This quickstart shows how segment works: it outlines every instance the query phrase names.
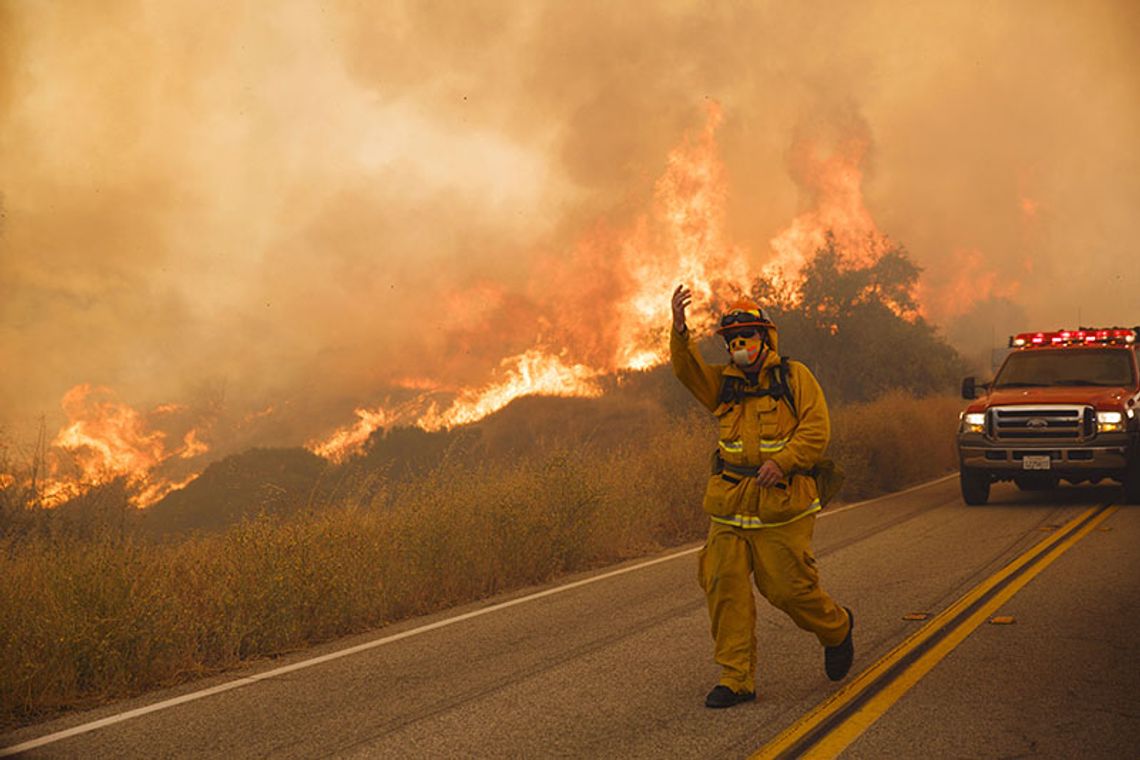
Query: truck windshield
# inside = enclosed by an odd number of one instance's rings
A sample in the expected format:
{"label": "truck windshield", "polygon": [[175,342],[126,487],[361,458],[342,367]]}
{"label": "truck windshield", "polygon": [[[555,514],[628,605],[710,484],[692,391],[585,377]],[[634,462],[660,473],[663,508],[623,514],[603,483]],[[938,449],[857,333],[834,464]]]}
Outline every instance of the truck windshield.
{"label": "truck windshield", "polygon": [[1135,382],[1130,350],[1104,350],[1086,349],[1064,350],[1037,350],[1014,353],[1010,356],[995,381],[994,388],[1061,386],[1133,386]]}

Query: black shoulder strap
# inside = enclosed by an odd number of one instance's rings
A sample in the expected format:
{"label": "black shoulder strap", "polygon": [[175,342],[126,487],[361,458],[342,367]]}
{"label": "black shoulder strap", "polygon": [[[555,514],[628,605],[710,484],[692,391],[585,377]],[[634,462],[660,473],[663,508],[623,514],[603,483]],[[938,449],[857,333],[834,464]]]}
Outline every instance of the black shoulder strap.
{"label": "black shoulder strap", "polygon": [[790,376],[789,357],[781,357],[780,363],[771,367],[769,371],[770,380],[768,388],[759,390],[746,390],[744,379],[733,375],[727,375],[723,376],[719,397],[719,403],[740,404],[745,397],[755,397],[772,396],[777,402],[781,399],[785,400],[793,414],[798,419],[798,412],[793,394],[788,381]]}
{"label": "black shoulder strap", "polygon": [[718,400],[722,404],[737,404],[741,403],[745,394],[744,387],[744,382],[741,378],[731,375],[725,375],[722,379],[722,383]]}
{"label": "black shoulder strap", "polygon": [[781,397],[786,401],[794,417],[798,420],[798,412],[793,392],[789,383],[790,373],[790,357],[780,356],[780,363],[771,368],[771,386],[778,391],[772,394],[778,401]]}

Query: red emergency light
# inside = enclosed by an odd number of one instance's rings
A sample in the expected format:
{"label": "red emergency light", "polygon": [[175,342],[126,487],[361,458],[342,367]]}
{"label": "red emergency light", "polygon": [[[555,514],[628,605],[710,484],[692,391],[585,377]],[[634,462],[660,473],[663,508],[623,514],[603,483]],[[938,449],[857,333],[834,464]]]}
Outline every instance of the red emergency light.
{"label": "red emergency light", "polygon": [[1049,332],[1021,333],[1010,337],[1008,345],[1012,348],[1027,348],[1053,346],[1104,344],[1133,345],[1140,339],[1140,328],[1081,328],[1073,330],[1061,330]]}

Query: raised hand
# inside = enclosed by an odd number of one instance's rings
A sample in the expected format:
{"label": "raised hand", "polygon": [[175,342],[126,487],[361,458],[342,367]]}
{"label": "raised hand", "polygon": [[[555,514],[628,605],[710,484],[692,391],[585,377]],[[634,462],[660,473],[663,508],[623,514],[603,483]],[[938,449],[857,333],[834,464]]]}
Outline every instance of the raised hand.
{"label": "raised hand", "polygon": [[673,325],[675,330],[679,333],[683,333],[687,329],[685,311],[692,301],[692,292],[682,284],[678,285],[672,296],[672,303]]}

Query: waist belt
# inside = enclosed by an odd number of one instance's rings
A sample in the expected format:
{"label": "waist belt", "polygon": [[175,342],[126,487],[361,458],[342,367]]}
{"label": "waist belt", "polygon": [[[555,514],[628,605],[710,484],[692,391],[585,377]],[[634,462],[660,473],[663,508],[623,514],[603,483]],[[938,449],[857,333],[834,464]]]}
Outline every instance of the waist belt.
{"label": "waist belt", "polygon": [[[745,477],[756,477],[761,466],[733,465],[722,460],[719,462],[722,469],[720,473],[722,479],[734,484],[739,482]],[[815,478],[818,470],[814,467],[808,470],[794,469],[785,475],[788,480],[797,475],[804,475]],[[786,484],[778,483],[774,485],[779,488],[786,488]]]}
{"label": "waist belt", "polygon": [[[830,459],[821,459],[809,469],[794,469],[785,475],[788,481],[798,475],[814,478],[819,496],[820,509],[834,498],[840,489],[845,479],[843,469]],[[760,466],[736,465],[725,462],[718,449],[713,452],[712,462],[713,466],[712,472],[714,476],[718,475],[724,480],[734,485],[739,483],[746,477],[757,477]],[[775,488],[786,489],[787,483],[775,483]]]}

